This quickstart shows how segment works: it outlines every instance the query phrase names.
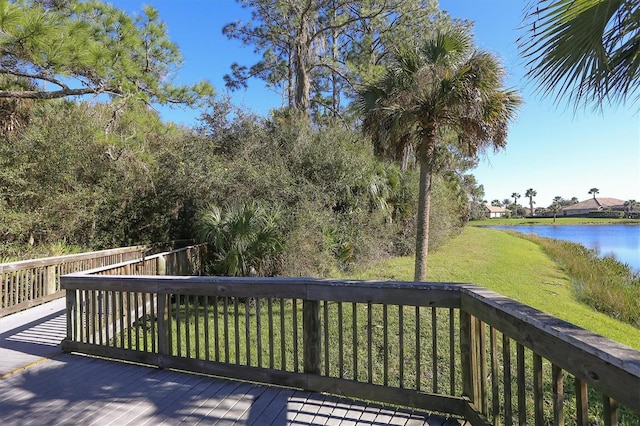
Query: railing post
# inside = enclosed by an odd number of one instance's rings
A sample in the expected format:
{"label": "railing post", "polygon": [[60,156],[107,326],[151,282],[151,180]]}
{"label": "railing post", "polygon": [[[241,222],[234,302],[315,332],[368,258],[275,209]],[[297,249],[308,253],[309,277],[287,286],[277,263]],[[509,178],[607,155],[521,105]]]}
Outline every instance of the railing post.
{"label": "railing post", "polygon": [[163,368],[163,355],[171,355],[171,351],[170,326],[171,326],[169,318],[170,299],[170,295],[166,294],[157,294],[157,320],[158,328],[157,326],[158,340],[158,367]]}
{"label": "railing post", "polygon": [[78,291],[76,290],[68,290],[66,293],[66,330],[67,328],[66,336],[61,345],[61,349],[66,352],[70,352],[66,348],[65,341],[73,342],[78,340],[79,332],[79,327],[82,327],[81,311],[79,306]]}
{"label": "railing post", "polygon": [[56,273],[57,265],[50,265],[46,267],[46,278],[45,295],[50,295],[56,293],[57,288],[56,283],[57,274]]}
{"label": "railing post", "polygon": [[156,275],[166,275],[166,269],[167,271],[166,264],[166,260],[164,255],[162,255],[157,257]]}
{"label": "railing post", "polygon": [[321,342],[320,338],[321,334],[320,315],[320,301],[304,300],[303,301],[303,349],[304,373],[320,374],[321,348]]}
{"label": "railing post", "polygon": [[479,372],[477,347],[478,345],[478,337],[476,333],[477,329],[474,322],[478,321],[468,313],[460,310],[460,340],[462,372],[463,395],[469,398],[470,402],[478,406],[479,401]]}

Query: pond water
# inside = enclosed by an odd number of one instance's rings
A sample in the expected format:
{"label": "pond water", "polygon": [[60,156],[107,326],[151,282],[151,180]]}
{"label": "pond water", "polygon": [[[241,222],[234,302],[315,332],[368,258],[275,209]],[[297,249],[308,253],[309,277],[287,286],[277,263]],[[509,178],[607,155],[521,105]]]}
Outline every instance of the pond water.
{"label": "pond water", "polygon": [[488,228],[503,230],[509,230],[551,238],[575,242],[595,250],[601,255],[613,255],[620,261],[629,265],[632,269],[640,270],[640,225],[563,225],[559,226],[549,225],[535,225],[523,226],[492,226]]}

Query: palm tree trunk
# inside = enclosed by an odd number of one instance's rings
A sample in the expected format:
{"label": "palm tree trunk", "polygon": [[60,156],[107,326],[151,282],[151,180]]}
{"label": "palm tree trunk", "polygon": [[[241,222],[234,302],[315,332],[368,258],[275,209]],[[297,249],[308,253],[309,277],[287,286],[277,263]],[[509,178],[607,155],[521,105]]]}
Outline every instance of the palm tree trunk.
{"label": "palm tree trunk", "polygon": [[417,223],[415,270],[414,281],[425,281],[426,277],[428,253],[429,228],[430,208],[430,200],[432,187],[433,169],[433,157],[435,146],[435,139],[430,138],[425,134],[420,151],[420,170],[419,193],[419,201]]}

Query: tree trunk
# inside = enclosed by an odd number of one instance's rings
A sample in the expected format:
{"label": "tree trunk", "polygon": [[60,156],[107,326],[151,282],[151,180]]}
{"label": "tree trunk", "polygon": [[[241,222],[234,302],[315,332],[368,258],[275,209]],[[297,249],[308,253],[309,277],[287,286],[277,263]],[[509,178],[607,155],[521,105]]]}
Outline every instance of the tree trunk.
{"label": "tree trunk", "polygon": [[420,149],[420,170],[419,193],[419,201],[417,223],[415,270],[414,281],[426,281],[428,251],[429,229],[430,205],[430,200],[432,187],[433,169],[433,157],[435,146],[435,132],[426,131]]}
{"label": "tree trunk", "polygon": [[305,14],[300,15],[300,30],[295,39],[295,51],[294,64],[296,81],[295,94],[295,100],[294,105],[297,110],[304,114],[308,114],[310,107],[310,71],[309,67],[310,59],[310,28],[309,17]]}

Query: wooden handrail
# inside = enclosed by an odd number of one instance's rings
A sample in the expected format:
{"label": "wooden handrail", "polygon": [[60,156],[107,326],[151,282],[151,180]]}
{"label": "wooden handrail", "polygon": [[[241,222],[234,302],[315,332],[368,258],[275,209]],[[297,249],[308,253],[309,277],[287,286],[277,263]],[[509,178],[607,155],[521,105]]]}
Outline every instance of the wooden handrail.
{"label": "wooden handrail", "polygon": [[142,253],[148,248],[144,245],[133,246],[96,251],[42,258],[4,263],[0,263],[0,273],[12,272],[31,268],[52,266],[72,261],[89,260],[113,255],[129,253],[139,253],[141,258]]}

